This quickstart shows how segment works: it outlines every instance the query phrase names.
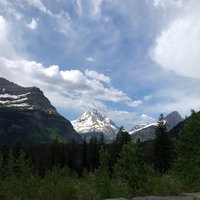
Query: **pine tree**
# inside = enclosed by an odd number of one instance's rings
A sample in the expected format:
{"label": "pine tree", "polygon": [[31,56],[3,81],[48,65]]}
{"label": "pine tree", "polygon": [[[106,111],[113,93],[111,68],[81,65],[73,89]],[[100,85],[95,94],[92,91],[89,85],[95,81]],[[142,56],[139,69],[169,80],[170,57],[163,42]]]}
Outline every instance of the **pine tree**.
{"label": "pine tree", "polygon": [[199,189],[200,185],[200,113],[198,112],[192,111],[191,117],[188,118],[185,123],[183,128],[180,132],[178,141],[177,142],[177,160],[175,161],[175,165],[174,169],[176,173],[185,185],[189,188],[194,188]]}
{"label": "pine tree", "polygon": [[131,141],[131,137],[129,133],[128,132],[124,130],[123,126],[121,126],[117,134],[116,140],[117,142],[121,147],[125,144],[126,144]]}
{"label": "pine tree", "polygon": [[153,156],[153,164],[155,169],[162,174],[163,174],[171,167],[172,155],[172,148],[173,146],[171,141],[167,134],[166,129],[166,123],[163,114],[161,114],[157,125],[156,133],[156,137],[154,141]]}
{"label": "pine tree", "polygon": [[98,190],[101,195],[102,199],[107,198],[110,196],[110,181],[109,164],[109,156],[108,151],[103,148],[105,147],[101,147],[99,154],[100,158],[99,159],[100,164],[96,172],[96,183]]}
{"label": "pine tree", "polygon": [[7,170],[7,177],[11,177],[15,175],[14,171],[15,169],[15,162],[13,150],[12,148],[9,148],[8,156],[6,168]]}
{"label": "pine tree", "polygon": [[26,158],[26,154],[21,150],[19,156],[16,160],[15,167],[15,172],[17,176],[21,178],[25,178],[30,177],[31,173],[31,170],[30,163],[29,159]]}

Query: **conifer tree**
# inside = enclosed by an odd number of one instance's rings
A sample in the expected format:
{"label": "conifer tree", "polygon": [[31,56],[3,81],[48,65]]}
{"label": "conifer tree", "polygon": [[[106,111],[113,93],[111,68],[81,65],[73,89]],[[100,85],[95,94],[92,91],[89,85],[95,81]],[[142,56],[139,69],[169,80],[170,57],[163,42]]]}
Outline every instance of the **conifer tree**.
{"label": "conifer tree", "polygon": [[171,141],[167,134],[166,129],[166,123],[163,114],[161,114],[157,125],[156,133],[156,137],[154,141],[153,156],[153,164],[155,169],[162,174],[163,174],[171,167],[172,151],[172,146],[173,146]]}
{"label": "conifer tree", "polygon": [[110,195],[110,181],[109,164],[109,156],[108,151],[103,148],[105,147],[101,147],[99,154],[100,158],[99,157],[99,162],[100,164],[96,172],[96,184],[100,194],[102,198],[108,198]]}
{"label": "conifer tree", "polygon": [[182,130],[180,131],[179,136],[177,143],[177,159],[175,162],[175,166],[174,168],[179,177],[185,185],[189,188],[198,187],[195,189],[199,189],[200,185],[200,113],[198,112],[192,111],[191,117],[189,117],[186,121]]}
{"label": "conifer tree", "polygon": [[7,170],[7,177],[11,177],[15,175],[14,171],[15,169],[15,162],[13,150],[14,149],[10,148],[9,149],[8,155],[6,168]]}
{"label": "conifer tree", "polygon": [[19,157],[16,159],[15,170],[16,175],[21,178],[26,178],[31,175],[30,161],[26,158],[26,154],[24,153],[25,152],[21,150],[20,153]]}

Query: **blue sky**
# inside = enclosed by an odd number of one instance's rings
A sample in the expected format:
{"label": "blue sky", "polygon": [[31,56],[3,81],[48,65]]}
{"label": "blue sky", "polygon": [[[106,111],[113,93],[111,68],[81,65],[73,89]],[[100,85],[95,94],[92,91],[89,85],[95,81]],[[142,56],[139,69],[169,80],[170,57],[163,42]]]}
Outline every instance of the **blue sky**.
{"label": "blue sky", "polygon": [[80,116],[84,111],[90,108],[95,108],[115,121],[118,126],[123,125],[128,129],[139,123],[149,123],[157,119],[160,113],[167,114],[175,110],[179,111],[182,116],[189,115],[191,109],[200,110],[200,17],[199,13],[200,7],[200,0],[74,0],[0,0],[0,76],[6,78],[23,86],[38,86],[56,107],[58,111],[68,119],[73,120]]}

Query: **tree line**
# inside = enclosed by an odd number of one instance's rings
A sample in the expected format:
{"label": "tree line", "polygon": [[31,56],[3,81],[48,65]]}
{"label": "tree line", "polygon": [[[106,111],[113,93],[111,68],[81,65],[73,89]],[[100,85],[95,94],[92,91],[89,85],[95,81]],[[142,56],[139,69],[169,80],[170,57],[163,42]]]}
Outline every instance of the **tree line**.
{"label": "tree line", "polygon": [[113,144],[106,144],[103,135],[99,140],[93,136],[88,144],[85,139],[81,145],[74,142],[70,144],[60,144],[56,138],[52,144],[26,145],[17,140],[12,146],[2,146],[0,156],[0,199],[45,199],[81,199],[100,199],[123,196],[129,198],[135,196],[179,194],[181,192],[199,191],[200,187],[200,113],[193,111],[191,115],[187,120],[177,139],[170,139],[166,131],[166,123],[162,113],[158,121],[155,140],[143,143],[139,141],[131,141],[131,136],[121,127]]}

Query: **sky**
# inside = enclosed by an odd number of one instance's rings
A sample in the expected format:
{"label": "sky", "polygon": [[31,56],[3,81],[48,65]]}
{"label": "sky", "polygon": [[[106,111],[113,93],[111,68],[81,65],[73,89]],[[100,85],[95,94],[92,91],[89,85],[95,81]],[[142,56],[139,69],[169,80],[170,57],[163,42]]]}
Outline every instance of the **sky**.
{"label": "sky", "polygon": [[25,87],[35,86],[40,88],[59,112],[69,120],[75,120],[88,109],[93,108],[106,115],[119,126],[123,125],[127,130],[138,124],[146,124],[157,120],[161,113],[167,114],[176,110],[184,117],[190,115],[191,109],[200,110],[200,0],[66,0],[0,0],[0,76]]}

